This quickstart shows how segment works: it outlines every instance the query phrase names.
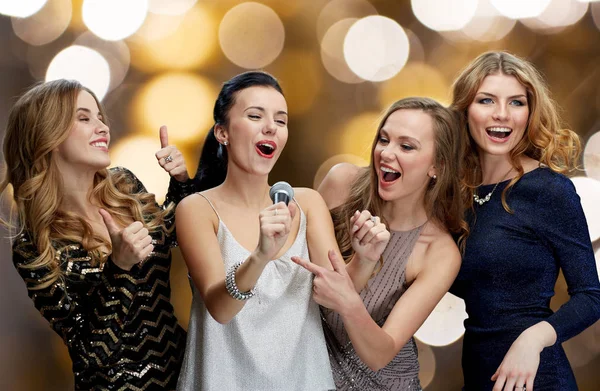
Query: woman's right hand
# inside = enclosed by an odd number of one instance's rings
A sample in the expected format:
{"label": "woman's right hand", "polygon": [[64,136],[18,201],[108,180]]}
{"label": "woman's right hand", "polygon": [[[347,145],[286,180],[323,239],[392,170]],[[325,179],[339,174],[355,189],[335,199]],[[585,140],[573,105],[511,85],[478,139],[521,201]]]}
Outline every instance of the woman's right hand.
{"label": "woman's right hand", "polygon": [[261,211],[259,215],[260,227],[260,231],[259,242],[255,251],[258,258],[265,262],[272,260],[286,243],[297,208],[294,202],[290,202],[287,207],[284,202],[279,202]]}
{"label": "woman's right hand", "polygon": [[99,211],[107,228],[112,244],[112,260],[120,269],[129,270],[136,264],[146,259],[154,249],[152,242],[152,238],[149,234],[148,229],[144,227],[142,223],[138,221],[132,223],[123,229],[117,225],[110,214],[105,209],[100,209]]}

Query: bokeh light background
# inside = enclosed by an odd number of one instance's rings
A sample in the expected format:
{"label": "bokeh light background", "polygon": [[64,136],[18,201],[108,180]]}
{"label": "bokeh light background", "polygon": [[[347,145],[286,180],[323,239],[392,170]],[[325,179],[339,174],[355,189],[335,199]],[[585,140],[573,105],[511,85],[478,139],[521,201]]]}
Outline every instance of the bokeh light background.
{"label": "bokeh light background", "polygon": [[[430,96],[446,104],[450,101],[450,87],[459,70],[482,51],[504,49],[530,59],[546,77],[554,98],[560,103],[568,126],[579,133],[585,146],[581,169],[573,179],[586,213],[599,267],[600,263],[600,31],[600,1],[568,0],[268,0],[249,2],[233,0],[0,0],[0,130],[3,134],[8,110],[18,95],[35,82],[64,77],[77,79],[100,95],[111,119],[113,139],[111,150],[113,165],[123,165],[134,171],[157,197],[163,200],[169,178],[156,163],[154,152],[159,148],[158,127],[163,124],[169,125],[169,139],[183,151],[193,176],[204,137],[212,122],[212,107],[221,83],[246,69],[264,69],[279,78],[288,100],[290,139],[270,179],[290,181],[295,186],[317,187],[330,166],[345,161],[365,165],[380,113],[395,100],[412,95]],[[73,387],[69,356],[62,342],[34,308],[12,264],[6,231],[0,231],[0,390],[67,390]],[[418,333],[422,384],[426,390],[461,390],[460,355],[465,314],[463,301],[448,293]],[[600,322],[564,344],[581,390],[597,390],[600,383]],[[182,257],[175,249],[172,279],[174,305],[183,326],[187,326],[191,296]],[[559,279],[551,306],[556,309],[569,298],[563,277]]]}

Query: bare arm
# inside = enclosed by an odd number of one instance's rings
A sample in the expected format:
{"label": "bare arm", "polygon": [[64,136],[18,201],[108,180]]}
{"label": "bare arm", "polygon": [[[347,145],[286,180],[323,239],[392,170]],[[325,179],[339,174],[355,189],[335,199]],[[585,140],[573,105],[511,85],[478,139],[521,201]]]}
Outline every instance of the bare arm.
{"label": "bare arm", "polygon": [[[219,323],[227,323],[243,308],[245,301],[236,300],[228,292],[225,285],[226,274],[217,237],[218,225],[218,219],[204,198],[198,195],[193,195],[184,199],[177,207],[176,216],[177,238],[192,280],[212,317]],[[292,216],[295,211],[294,204],[289,209],[277,204],[279,212],[277,216],[273,216],[271,212],[275,205],[268,208],[261,212],[261,242],[248,258],[240,261],[244,261],[235,274],[235,279],[238,289],[242,292],[250,291],[256,284],[267,263],[272,259],[273,245],[265,250],[264,236],[285,232],[274,241],[285,243],[290,228]],[[275,252],[279,251],[280,245]],[[278,224],[273,224],[277,220]]]}
{"label": "bare arm", "polygon": [[331,260],[335,270],[331,272],[306,263],[298,258],[293,259],[315,274],[313,298],[320,304],[337,312],[341,315],[346,330],[358,355],[365,364],[375,371],[385,367],[397,354],[423,323],[447,291],[458,273],[460,266],[460,253],[449,237],[443,244],[437,245],[438,249],[432,249],[427,252],[423,261],[425,265],[413,283],[397,302],[384,325],[380,328],[371,317],[357,292],[352,289],[351,281],[341,260],[334,257]]}

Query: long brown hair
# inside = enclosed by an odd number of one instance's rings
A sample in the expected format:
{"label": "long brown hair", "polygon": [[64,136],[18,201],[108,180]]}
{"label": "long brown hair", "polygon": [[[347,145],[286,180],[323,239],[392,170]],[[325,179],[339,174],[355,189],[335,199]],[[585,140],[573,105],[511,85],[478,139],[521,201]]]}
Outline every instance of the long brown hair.
{"label": "long brown hair", "polygon": [[464,69],[453,84],[453,101],[451,106],[459,115],[463,136],[466,140],[464,153],[465,161],[461,178],[462,197],[466,208],[473,208],[473,191],[482,183],[482,174],[477,146],[468,129],[468,108],[473,102],[479,88],[485,77],[494,74],[514,76],[526,89],[529,112],[528,123],[523,137],[510,153],[511,163],[517,174],[502,191],[502,203],[506,212],[512,212],[506,200],[508,192],[525,173],[519,158],[524,155],[541,162],[555,172],[565,173],[576,167],[581,151],[581,143],[576,133],[568,129],[561,128],[561,121],[558,114],[558,106],[551,98],[544,79],[534,66],[525,60],[508,53],[492,51],[483,53]]}
{"label": "long brown hair", "polygon": [[[43,289],[64,276],[55,259],[57,253],[70,242],[82,243],[84,249],[88,250],[94,264],[105,262],[106,256],[99,250],[103,247],[111,250],[111,244],[101,236],[93,232],[91,225],[82,217],[61,207],[63,196],[62,178],[52,152],[68,138],[75,119],[77,96],[82,91],[87,91],[93,96],[105,121],[106,113],[94,93],[77,82],[70,80],[56,80],[34,86],[21,96],[10,111],[4,141],[5,172],[0,183],[0,194],[7,192],[9,184],[12,188],[14,202],[9,220],[0,219],[0,223],[10,228],[14,236],[24,231],[29,235],[39,254],[34,261],[22,266],[33,269],[46,268],[50,271],[45,280],[39,282],[36,289]],[[143,222],[149,230],[164,228],[164,220],[167,212],[158,207],[152,194],[131,194],[135,186],[123,170],[112,174],[105,168],[95,174],[92,188],[89,194],[89,201],[107,209],[120,224],[127,225],[135,220]]]}
{"label": "long brown hair", "polygon": [[435,151],[434,164],[437,169],[437,179],[431,179],[424,196],[424,203],[429,220],[452,233],[460,233],[467,227],[463,217],[463,205],[460,198],[459,172],[462,159],[460,155],[462,148],[458,121],[454,112],[432,99],[421,97],[408,97],[395,102],[383,115],[378,127],[371,149],[371,157],[369,167],[361,171],[351,186],[350,193],[345,203],[335,208],[331,211],[334,223],[337,241],[347,261],[352,255],[350,218],[356,210],[368,210],[374,215],[380,216],[383,222],[387,224],[382,214],[383,207],[386,202],[378,195],[378,178],[374,163],[374,151],[377,144],[380,132],[390,115],[399,110],[420,110],[431,116],[433,123]]}

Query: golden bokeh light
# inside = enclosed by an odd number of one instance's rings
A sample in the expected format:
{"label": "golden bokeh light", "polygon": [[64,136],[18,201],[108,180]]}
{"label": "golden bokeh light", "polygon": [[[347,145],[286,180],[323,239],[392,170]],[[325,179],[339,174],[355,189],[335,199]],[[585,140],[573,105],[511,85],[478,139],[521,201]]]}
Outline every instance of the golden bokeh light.
{"label": "golden bokeh light", "polygon": [[321,40],[321,60],[324,67],[330,75],[340,81],[351,84],[363,82],[364,80],[357,76],[348,66],[344,58],[343,47],[345,37],[349,29],[358,19],[354,18],[349,18],[338,21],[329,28]]}
{"label": "golden bokeh light", "polygon": [[159,203],[163,203],[166,195],[170,178],[169,174],[163,170],[158,163],[155,154],[161,147],[157,129],[155,137],[145,136],[135,136],[122,139],[110,147],[111,166],[120,166],[125,167],[137,176],[149,192],[155,194],[156,198]]}
{"label": "golden bokeh light", "polygon": [[279,80],[284,91],[290,115],[303,114],[310,110],[321,89],[322,81],[322,74],[320,64],[316,55],[310,51],[296,50],[290,50],[284,52],[272,66],[272,72]]}
{"label": "golden bokeh light", "polygon": [[516,24],[516,20],[508,18],[500,14],[498,10],[491,4],[490,0],[480,0],[474,18],[460,30],[465,36],[471,39],[484,42],[491,42],[500,40],[510,33]]}
{"label": "golden bokeh light", "polygon": [[169,15],[182,15],[189,11],[192,7],[196,4],[197,0],[149,0],[149,12],[156,14]]}
{"label": "golden bokeh light", "polygon": [[72,14],[72,5],[71,0],[49,0],[38,12],[27,18],[15,17],[11,18],[11,22],[15,33],[19,38],[31,45],[37,46],[44,45],[53,41],[62,35],[69,25]]}
{"label": "golden bokeh light", "polygon": [[413,63],[411,62],[404,67],[398,75],[382,84],[379,93],[379,101],[382,108],[386,109],[392,104],[402,98],[413,96],[423,96],[433,98],[446,106],[450,103],[450,83],[437,68],[425,63]]}
{"label": "golden bokeh light", "polygon": [[358,19],[372,15],[377,15],[378,13],[376,9],[369,1],[363,0],[331,0],[322,9],[317,20],[316,30],[318,42],[321,43],[325,35],[334,24],[346,19]]}
{"label": "golden bokeh light", "polygon": [[474,16],[477,8],[478,0],[447,0],[443,1],[433,0],[411,0],[411,6],[414,14],[421,23],[431,29],[437,31],[454,31],[459,30],[465,26]]}
{"label": "golden bokeh light", "polygon": [[548,34],[557,33],[566,27],[576,23],[586,14],[589,4],[575,0],[552,0],[547,8],[538,16],[534,18],[529,18],[521,20],[526,26],[536,31]]}
{"label": "golden bokeh light", "polygon": [[386,17],[376,15],[363,18],[354,23],[349,29],[344,41],[344,57],[350,69],[358,76],[366,80],[375,81],[381,81],[386,80],[396,75],[406,63],[408,59],[410,44],[407,35],[401,26],[394,20]]}
{"label": "golden bokeh light", "polygon": [[451,344],[457,340],[463,335],[465,330],[463,324],[464,320],[468,317],[465,308],[465,301],[448,292],[444,296],[423,324],[415,334],[415,337],[426,344],[434,346],[445,346]]}
{"label": "golden bokeh light", "polygon": [[436,362],[435,355],[432,348],[428,345],[420,341],[416,340],[416,343],[418,351],[418,358],[420,370],[419,371],[419,378],[422,388],[426,389],[433,379],[435,375],[436,367]]}
{"label": "golden bokeh light", "polygon": [[282,21],[274,10],[262,4],[251,2],[246,2],[232,8],[224,16],[219,27],[219,43],[224,54],[231,62],[243,68],[250,69],[256,69],[264,67],[272,63],[279,55],[283,49],[285,38],[285,31]]}
{"label": "golden bokeh light", "polygon": [[93,49],[102,55],[107,62],[110,68],[110,78],[109,91],[113,90],[121,84],[125,78],[128,72],[130,64],[130,54],[128,46],[122,41],[106,41],[89,32],[85,32],[76,39],[74,44],[84,46]]}
{"label": "golden bokeh light", "polygon": [[168,125],[170,143],[182,143],[197,142],[201,140],[213,124],[212,112],[218,92],[213,83],[204,78],[194,74],[184,73],[168,73],[157,77],[144,85],[135,98],[133,105],[135,115],[131,117],[135,122],[130,125],[132,129],[140,130],[148,135],[158,134],[159,126]]}
{"label": "golden bokeh light", "polygon": [[101,101],[107,92],[110,84],[111,76],[109,64],[101,54],[94,50],[84,46],[74,45],[63,50],[56,55],[48,67],[46,74],[45,80],[49,81],[63,78],[76,80],[93,91]]}
{"label": "golden bokeh light", "polygon": [[341,155],[336,155],[329,158],[320,165],[315,175],[313,182],[313,189],[317,189],[331,168],[338,164],[343,163],[350,163],[357,166],[362,167],[366,167],[369,165],[369,161],[361,157],[355,155],[349,154],[339,154]]}
{"label": "golden bokeh light", "polygon": [[216,22],[214,15],[204,7],[196,6],[184,15],[182,20],[180,16],[167,16],[159,15],[149,18],[147,26],[142,26],[140,33],[135,35],[129,40],[132,57],[132,65],[140,70],[151,73],[166,70],[186,70],[196,68],[205,64],[216,51],[217,47]]}
{"label": "golden bokeh light", "polygon": [[530,0],[526,1],[518,0],[491,0],[492,5],[503,15],[512,19],[520,19],[538,17],[549,5],[551,0]]}
{"label": "golden bokeh light", "polygon": [[343,132],[336,143],[331,145],[339,145],[339,154],[349,154],[357,156],[366,161],[370,161],[371,149],[382,114],[379,112],[364,112],[348,121],[343,127]]}
{"label": "golden bokeh light", "polygon": [[9,16],[22,18],[26,18],[34,14],[40,10],[46,4],[47,0],[0,0],[0,14],[3,14]]}
{"label": "golden bokeh light", "polygon": [[146,17],[148,9],[148,0],[130,0],[126,1],[118,0],[84,0],[82,8],[82,13],[83,21],[90,31],[97,35],[101,38],[107,40],[121,40],[135,33],[142,25]]}
{"label": "golden bokeh light", "polygon": [[587,177],[573,177],[571,179],[581,200],[581,205],[583,209],[587,222],[592,243],[600,238],[600,203],[597,201],[600,200],[600,181]]}
{"label": "golden bokeh light", "polygon": [[583,157],[584,166],[586,174],[589,177],[600,181],[600,132],[595,132],[588,140],[585,147]]}

